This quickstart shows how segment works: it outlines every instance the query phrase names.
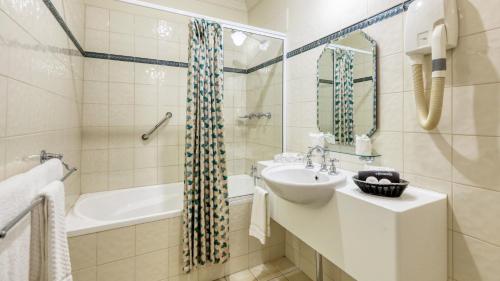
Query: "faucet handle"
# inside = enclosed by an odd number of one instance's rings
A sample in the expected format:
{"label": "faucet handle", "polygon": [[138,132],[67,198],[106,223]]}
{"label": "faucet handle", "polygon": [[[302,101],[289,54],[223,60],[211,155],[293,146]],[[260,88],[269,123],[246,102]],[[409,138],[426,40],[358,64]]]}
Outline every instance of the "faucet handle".
{"label": "faucet handle", "polygon": [[328,174],[333,175],[337,174],[337,168],[335,164],[335,163],[339,163],[339,160],[335,158],[332,157],[330,160],[330,165]]}

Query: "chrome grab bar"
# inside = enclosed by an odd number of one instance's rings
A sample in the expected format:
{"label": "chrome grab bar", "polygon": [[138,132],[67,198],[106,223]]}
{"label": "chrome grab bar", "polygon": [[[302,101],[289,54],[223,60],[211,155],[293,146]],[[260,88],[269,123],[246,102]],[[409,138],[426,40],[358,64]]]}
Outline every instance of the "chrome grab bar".
{"label": "chrome grab bar", "polygon": [[165,117],[156,124],[152,129],[145,133],[141,136],[142,140],[148,140],[151,134],[152,134],[162,125],[169,119],[172,117],[172,113],[171,112],[167,112],[165,115]]}
{"label": "chrome grab bar", "polygon": [[241,116],[239,116],[239,118],[244,119],[249,119],[251,120],[256,118],[259,119],[264,118],[271,119],[272,115],[271,112],[265,112],[267,113],[261,112],[257,113],[252,113]]}

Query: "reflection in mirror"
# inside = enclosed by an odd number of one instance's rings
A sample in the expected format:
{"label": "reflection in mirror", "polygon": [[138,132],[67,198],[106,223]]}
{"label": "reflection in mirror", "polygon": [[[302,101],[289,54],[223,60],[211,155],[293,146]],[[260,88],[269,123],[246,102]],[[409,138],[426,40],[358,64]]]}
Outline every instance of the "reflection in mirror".
{"label": "reflection in mirror", "polygon": [[318,127],[321,132],[332,135],[330,142],[335,139],[335,146],[341,147],[354,145],[356,135],[373,135],[376,129],[376,43],[363,32],[357,31],[335,40],[326,45],[318,61],[317,112]]}

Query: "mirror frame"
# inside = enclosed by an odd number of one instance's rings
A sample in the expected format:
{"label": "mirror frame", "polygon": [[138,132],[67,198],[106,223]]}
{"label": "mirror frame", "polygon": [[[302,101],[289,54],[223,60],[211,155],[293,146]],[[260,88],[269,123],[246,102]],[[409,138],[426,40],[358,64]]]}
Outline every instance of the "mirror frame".
{"label": "mirror frame", "polygon": [[[372,137],[375,133],[377,129],[377,93],[378,88],[377,87],[378,82],[377,75],[378,68],[377,63],[377,44],[375,40],[374,40],[362,30],[359,30],[352,32],[334,39],[325,44],[328,44],[342,40],[347,38],[357,33],[361,34],[370,42],[372,46],[373,60],[373,96],[373,122],[372,127],[369,132],[365,133],[368,137]],[[316,63],[317,70],[316,73],[317,83],[316,92],[317,105],[316,111],[317,119],[317,128],[319,132],[321,132],[319,126],[319,101],[320,73],[319,66],[320,60],[327,47],[324,47]]]}

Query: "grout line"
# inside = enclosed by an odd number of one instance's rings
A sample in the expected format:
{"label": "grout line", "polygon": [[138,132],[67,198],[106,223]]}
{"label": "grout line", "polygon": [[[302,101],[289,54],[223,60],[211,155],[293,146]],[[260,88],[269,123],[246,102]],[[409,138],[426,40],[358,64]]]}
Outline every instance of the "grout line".
{"label": "grout line", "polygon": [[[486,244],[493,247],[500,248],[500,245],[490,242],[489,242],[485,240],[469,234],[464,233],[458,230],[453,229],[452,232],[455,233],[459,234],[466,237],[474,239],[478,241]],[[453,238],[452,241],[453,243]]]}

